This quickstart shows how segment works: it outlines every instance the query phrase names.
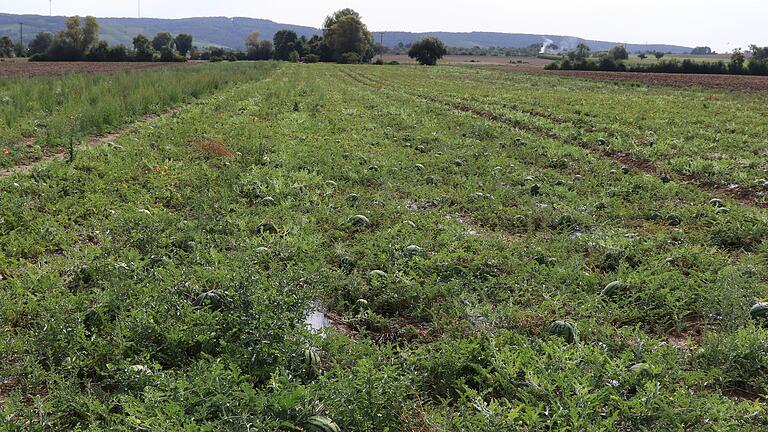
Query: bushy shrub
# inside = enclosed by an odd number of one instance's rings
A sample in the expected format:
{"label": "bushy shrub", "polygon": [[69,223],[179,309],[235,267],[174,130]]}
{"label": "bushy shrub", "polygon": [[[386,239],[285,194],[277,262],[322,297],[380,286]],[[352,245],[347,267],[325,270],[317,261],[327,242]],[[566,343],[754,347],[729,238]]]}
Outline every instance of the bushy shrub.
{"label": "bushy shrub", "polygon": [[433,65],[437,64],[437,61],[447,54],[447,49],[444,43],[439,39],[432,37],[425,37],[425,38],[413,44],[408,52],[409,58],[415,58],[421,65]]}
{"label": "bushy shrub", "polygon": [[608,51],[608,56],[614,60],[627,60],[629,57],[629,53],[624,45],[617,45],[613,47]]}
{"label": "bushy shrub", "polygon": [[672,59],[660,61],[654,64],[636,64],[632,65],[616,60],[610,55],[601,56],[599,61],[588,59],[578,60],[564,59],[559,62],[546,65],[545,70],[574,70],[597,71],[616,71],[639,72],[695,74],[735,74],[768,75],[768,61],[750,61],[746,68],[739,57],[727,64],[721,61],[715,62],[699,62],[689,59],[680,60]]}
{"label": "bushy shrub", "polygon": [[618,65],[614,57],[609,56],[605,56],[600,59],[598,68],[603,71],[614,71],[618,70]]}
{"label": "bushy shrub", "polygon": [[758,60],[753,58],[749,62],[747,68],[750,74],[755,75],[768,75],[768,60]]}
{"label": "bushy shrub", "polygon": [[340,59],[340,63],[345,64],[358,64],[361,62],[361,58],[359,54],[355,52],[349,52],[341,55]]}
{"label": "bushy shrub", "polygon": [[320,56],[315,54],[308,54],[304,57],[303,61],[306,63],[318,63],[320,60]]}
{"label": "bushy shrub", "polygon": [[107,56],[106,61],[117,62],[122,62],[129,61],[130,59],[129,53],[127,48],[123,45],[119,45],[108,48]]}

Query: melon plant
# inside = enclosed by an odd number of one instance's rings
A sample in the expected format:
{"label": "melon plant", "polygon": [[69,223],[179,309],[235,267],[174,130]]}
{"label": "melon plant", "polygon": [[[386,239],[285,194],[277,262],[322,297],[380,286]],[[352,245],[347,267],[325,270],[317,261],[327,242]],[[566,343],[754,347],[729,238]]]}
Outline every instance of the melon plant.
{"label": "melon plant", "polygon": [[325,185],[331,188],[335,188],[337,187],[337,183],[333,181],[329,180],[330,181],[326,181]]}
{"label": "melon plant", "polygon": [[304,367],[307,372],[312,374],[316,374],[320,372],[321,368],[321,360],[319,354],[313,349],[307,349],[304,353]]}
{"label": "melon plant", "polygon": [[348,221],[352,226],[361,227],[370,225],[370,221],[366,216],[360,215],[354,215],[349,218]]}
{"label": "melon plant", "polygon": [[535,184],[530,187],[530,194],[534,196],[539,195],[541,190],[541,185],[537,184]]}
{"label": "melon plant", "polygon": [[367,300],[363,299],[359,299],[355,302],[354,309],[359,313],[361,313],[369,310],[369,304]]}
{"label": "melon plant", "polygon": [[556,258],[548,257],[542,255],[538,255],[533,258],[538,264],[543,265],[553,265],[557,263],[557,259]]}
{"label": "melon plant", "polygon": [[355,259],[350,256],[344,256],[340,259],[341,267],[348,272],[350,272],[356,267],[356,263]]}
{"label": "melon plant", "polygon": [[629,174],[630,173],[630,169],[629,167],[625,165],[626,166],[622,166],[622,169],[621,167],[623,173],[625,174]]}
{"label": "melon plant", "polygon": [[629,370],[637,375],[644,378],[648,378],[652,376],[653,372],[650,366],[646,363],[638,363],[631,366]]}
{"label": "melon plant", "polygon": [[151,369],[148,367],[144,365],[136,364],[138,365],[133,365],[128,368],[129,371],[140,375],[151,375],[152,373]]}
{"label": "melon plant", "polygon": [[709,201],[709,205],[715,207],[715,208],[719,208],[724,206],[721,199],[716,198],[714,198]]}
{"label": "melon plant", "polygon": [[665,220],[669,225],[676,226],[680,225],[682,221],[682,219],[678,214],[674,213],[670,213],[665,216]]}
{"label": "melon plant", "polygon": [[416,164],[415,167],[418,171],[424,171],[425,169],[424,165],[420,164]]}
{"label": "melon plant", "polygon": [[753,319],[764,319],[768,318],[768,303],[762,302],[754,305],[750,310],[750,314]]}
{"label": "melon plant", "polygon": [[274,206],[276,203],[275,199],[271,197],[267,196],[269,197],[266,197],[261,200],[261,204],[265,206]]}
{"label": "melon plant", "polygon": [[103,322],[101,316],[95,308],[89,308],[84,315],[83,322],[85,328],[89,336],[96,330],[102,326]]}
{"label": "melon plant", "polygon": [[368,170],[373,172],[377,172],[379,171],[379,167],[375,165],[372,165],[368,167]]}
{"label": "melon plant", "polygon": [[261,223],[255,228],[255,231],[259,234],[277,234],[278,232],[277,228],[270,222],[266,221]]}
{"label": "melon plant", "polygon": [[407,220],[403,222],[405,223],[404,224],[412,228],[417,228],[416,224],[413,221]]}
{"label": "melon plant", "polygon": [[602,295],[610,298],[619,291],[625,288],[625,284],[620,281],[615,281],[608,284],[604,287],[602,291]]}
{"label": "melon plant", "polygon": [[374,270],[370,272],[369,271],[368,277],[369,281],[386,280],[388,277],[387,273],[384,272],[380,270]]}
{"label": "melon plant", "polygon": [[556,227],[559,228],[567,228],[572,227],[576,224],[575,220],[571,214],[565,213],[559,217],[556,223]]}
{"label": "melon plant", "polygon": [[347,201],[352,202],[357,202],[359,199],[359,195],[353,193],[347,196]]}
{"label": "melon plant", "polygon": [[306,422],[303,429],[307,432],[342,432],[339,426],[329,418],[321,416],[314,416],[309,418]]}
{"label": "melon plant", "polygon": [[576,326],[573,324],[566,321],[557,320],[550,324],[549,328],[549,332],[551,335],[558,336],[562,338],[569,343],[574,343],[578,341],[577,335]]}
{"label": "melon plant", "polygon": [[214,290],[200,294],[194,301],[193,305],[197,307],[208,307],[214,310],[222,309],[223,305],[223,296],[218,292]]}
{"label": "melon plant", "polygon": [[422,248],[416,245],[410,245],[406,247],[405,251],[406,255],[412,256],[416,255],[420,255],[422,252]]}

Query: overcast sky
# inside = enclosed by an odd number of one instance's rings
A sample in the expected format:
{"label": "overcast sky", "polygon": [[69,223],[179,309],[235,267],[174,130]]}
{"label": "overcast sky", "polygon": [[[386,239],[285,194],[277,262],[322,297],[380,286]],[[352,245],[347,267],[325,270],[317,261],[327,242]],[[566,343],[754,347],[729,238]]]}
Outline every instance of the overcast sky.
{"label": "overcast sky", "polygon": [[[707,45],[721,52],[753,43],[768,45],[768,0],[541,0],[537,1],[491,0],[460,1],[456,0],[286,0],[141,0],[142,17],[176,18],[196,16],[238,16],[269,19],[279,22],[319,27],[327,14],[340,8],[351,7],[360,12],[371,30],[436,31],[486,31],[565,35],[593,39],[639,43],[666,43],[690,46]],[[138,0],[52,0],[53,15],[92,15],[102,17],[135,17],[138,13]],[[0,0],[0,12],[48,14],[48,0]]]}

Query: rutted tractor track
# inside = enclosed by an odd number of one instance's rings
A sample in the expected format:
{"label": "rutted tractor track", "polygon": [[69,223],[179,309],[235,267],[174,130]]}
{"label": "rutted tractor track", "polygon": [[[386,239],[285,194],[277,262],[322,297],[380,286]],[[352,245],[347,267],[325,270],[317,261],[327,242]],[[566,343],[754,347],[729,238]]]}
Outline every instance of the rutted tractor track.
{"label": "rutted tractor track", "polygon": [[[561,135],[554,130],[533,126],[503,115],[497,114],[465,104],[430,96],[423,95],[401,90],[400,94],[452,109],[461,112],[470,114],[523,131],[537,134],[550,139],[564,139]],[[691,174],[677,173],[673,175],[667,174],[672,180],[680,180],[697,188],[708,192],[720,198],[733,199],[743,205],[768,208],[768,202],[762,192],[752,189],[742,188],[737,185],[728,185],[716,184]],[[622,164],[650,175],[658,175],[665,174],[654,161],[636,157],[626,152],[613,150],[596,144],[575,141],[573,144],[587,150],[600,157],[614,160]],[[376,82],[370,78],[344,71],[344,75],[361,84],[374,88]],[[551,115],[542,115],[547,119],[556,123],[574,125],[568,121],[556,122]],[[523,114],[542,118],[541,112],[535,115],[523,110],[515,110]]]}

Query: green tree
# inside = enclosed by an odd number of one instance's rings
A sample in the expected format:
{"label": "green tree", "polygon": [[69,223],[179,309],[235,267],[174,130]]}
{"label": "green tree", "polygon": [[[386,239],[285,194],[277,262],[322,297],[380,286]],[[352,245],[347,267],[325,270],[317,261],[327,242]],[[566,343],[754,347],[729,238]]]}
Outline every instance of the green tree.
{"label": "green tree", "polygon": [[568,58],[575,61],[579,61],[587,59],[591,55],[591,50],[589,46],[583,43],[579,43],[575,49],[568,52]]}
{"label": "green tree", "polygon": [[89,52],[86,56],[86,60],[90,61],[94,61],[101,62],[106,61],[109,55],[109,44],[105,41],[100,41],[91,48]]}
{"label": "green tree", "polygon": [[157,51],[161,51],[165,48],[173,48],[174,39],[170,33],[166,32],[161,32],[156,34],[151,43],[154,50]]}
{"label": "green tree", "polygon": [[0,39],[0,58],[9,58],[13,57],[14,53],[14,43],[9,37],[5,36]]}
{"label": "green tree", "polygon": [[759,62],[764,60],[768,60],[768,47],[759,47],[758,45],[752,44],[749,48],[751,55],[751,60]]}
{"label": "green tree", "polygon": [[642,60],[644,60],[648,57],[646,53],[641,53],[639,55],[638,53],[638,57]]}
{"label": "green tree", "polygon": [[323,39],[332,51],[334,60],[340,61],[342,54],[353,52],[358,54],[363,61],[368,61],[373,55],[371,48],[373,44],[373,36],[362,21],[360,14],[351,9],[342,9],[327,17],[324,23],[323,30]]}
{"label": "green tree", "polygon": [[245,47],[248,52],[254,51],[258,49],[260,41],[260,31],[252,31],[247,37],[245,41]]}
{"label": "green tree", "polygon": [[321,36],[315,35],[307,42],[307,50],[310,55],[314,55],[320,61],[326,62],[333,61],[333,54],[330,48]]}
{"label": "green tree", "polygon": [[744,64],[746,61],[746,57],[744,53],[741,49],[736,49],[731,53],[730,64],[730,71],[735,73],[739,73],[743,70]]}
{"label": "green tree", "polygon": [[274,50],[272,41],[267,40],[263,40],[259,42],[258,46],[255,50],[253,60],[269,60],[273,58],[274,54]]}
{"label": "green tree", "polygon": [[613,59],[617,61],[622,60],[627,60],[629,57],[629,53],[624,45],[617,45],[613,47],[608,51],[608,56]]}
{"label": "green tree", "polygon": [[703,46],[701,47],[695,47],[691,52],[692,55],[709,55],[713,54],[713,52],[711,48],[707,46]]}
{"label": "green tree", "polygon": [[296,43],[298,39],[298,35],[294,31],[288,30],[280,30],[275,34],[273,39],[274,43],[274,59],[279,60],[288,61],[291,53],[295,50]]}
{"label": "green tree", "polygon": [[53,41],[53,34],[46,32],[40,32],[30,41],[28,46],[30,55],[46,53],[51,46]]}
{"label": "green tree", "polygon": [[665,53],[656,51],[654,54],[655,58],[658,60],[659,60],[665,56]]}
{"label": "green tree", "polygon": [[193,46],[193,35],[183,33],[176,36],[174,40],[174,44],[179,54],[186,57],[191,50]]}
{"label": "green tree", "polygon": [[147,37],[142,34],[140,34],[133,38],[133,46],[136,53],[136,61],[151,61],[153,57],[153,51],[152,46],[150,41]]}
{"label": "green tree", "polygon": [[408,53],[408,57],[417,59],[418,62],[423,65],[433,65],[437,64],[437,61],[447,54],[447,48],[441,40],[433,37],[425,37],[419,41],[415,42],[411,47]]}
{"label": "green tree", "polygon": [[95,17],[89,16],[84,19],[84,24],[79,16],[74,16],[66,19],[65,24],[67,29],[57,33],[49,50],[49,54],[52,59],[59,60],[81,60],[96,43],[98,41],[99,25]]}

